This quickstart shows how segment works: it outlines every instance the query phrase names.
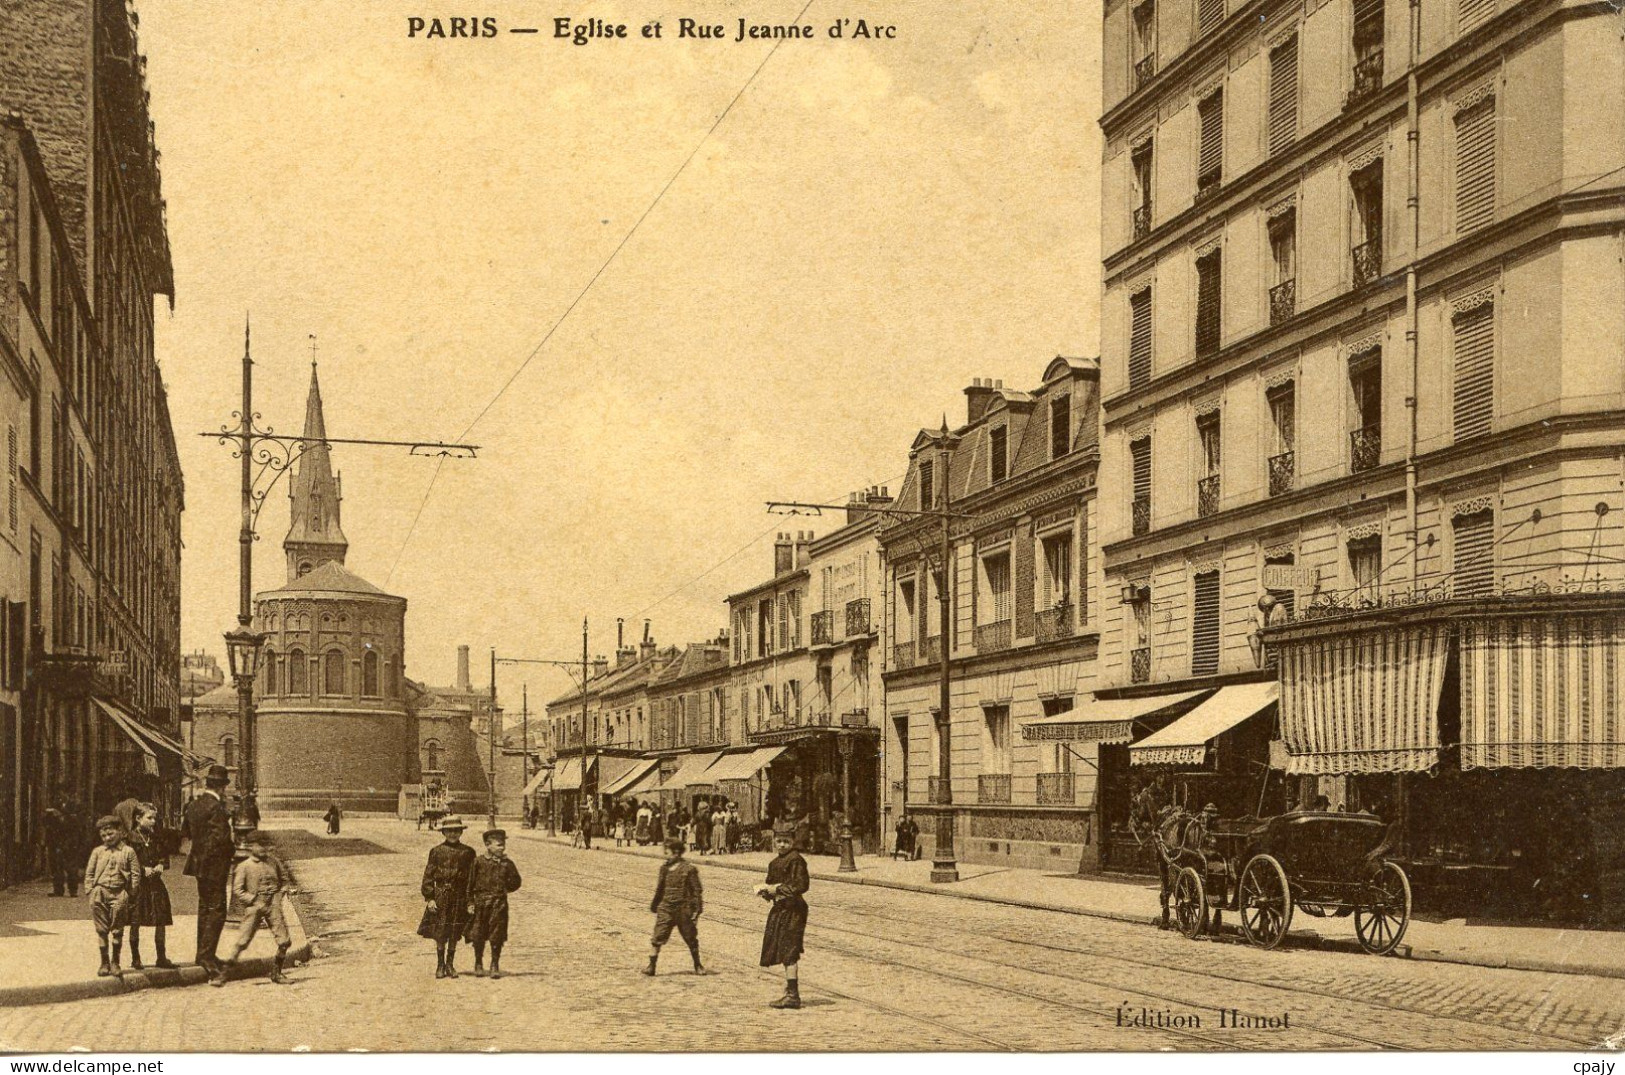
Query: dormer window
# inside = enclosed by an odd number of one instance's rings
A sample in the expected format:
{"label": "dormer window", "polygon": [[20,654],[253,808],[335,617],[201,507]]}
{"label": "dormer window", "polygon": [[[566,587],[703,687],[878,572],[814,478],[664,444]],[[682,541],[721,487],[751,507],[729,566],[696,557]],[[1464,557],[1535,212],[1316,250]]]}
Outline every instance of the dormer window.
{"label": "dormer window", "polygon": [[920,495],[920,503],[922,510],[928,509],[934,505],[934,466],[932,461],[926,460],[919,463]]}
{"label": "dormer window", "polygon": [[1050,414],[1051,458],[1057,460],[1071,451],[1071,429],[1070,396],[1062,394],[1051,401]]}
{"label": "dormer window", "polygon": [[1006,426],[1000,426],[990,430],[990,481],[994,484],[1005,479],[1008,475],[1008,431]]}

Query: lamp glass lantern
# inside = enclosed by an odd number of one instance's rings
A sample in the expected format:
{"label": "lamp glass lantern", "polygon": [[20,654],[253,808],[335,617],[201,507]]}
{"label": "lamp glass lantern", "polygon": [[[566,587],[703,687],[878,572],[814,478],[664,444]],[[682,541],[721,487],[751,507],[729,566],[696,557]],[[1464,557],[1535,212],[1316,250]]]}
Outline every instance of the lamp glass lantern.
{"label": "lamp glass lantern", "polygon": [[229,664],[233,678],[240,682],[245,679],[251,680],[258,675],[266,636],[243,627],[225,633]]}

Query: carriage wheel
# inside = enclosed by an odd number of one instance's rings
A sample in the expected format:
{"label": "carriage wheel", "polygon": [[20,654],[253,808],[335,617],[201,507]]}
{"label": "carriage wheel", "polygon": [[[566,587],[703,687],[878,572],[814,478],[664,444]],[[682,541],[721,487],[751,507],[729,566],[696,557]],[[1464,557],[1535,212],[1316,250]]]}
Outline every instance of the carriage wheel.
{"label": "carriage wheel", "polygon": [[1369,953],[1381,955],[1390,953],[1400,942],[1407,928],[1412,908],[1412,894],[1408,879],[1402,868],[1392,862],[1383,862],[1369,886],[1367,894],[1368,903],[1364,903],[1355,910],[1355,927],[1360,944]]}
{"label": "carriage wheel", "polygon": [[1238,907],[1242,928],[1248,940],[1256,946],[1267,949],[1275,947],[1287,933],[1291,921],[1293,909],[1290,886],[1285,871],[1275,858],[1267,854],[1258,854],[1249,861],[1243,871],[1239,884]]}
{"label": "carriage wheel", "polygon": [[1206,928],[1207,915],[1205,886],[1202,876],[1194,869],[1188,866],[1181,869],[1177,875],[1173,894],[1176,924],[1180,932],[1189,939],[1196,939]]}

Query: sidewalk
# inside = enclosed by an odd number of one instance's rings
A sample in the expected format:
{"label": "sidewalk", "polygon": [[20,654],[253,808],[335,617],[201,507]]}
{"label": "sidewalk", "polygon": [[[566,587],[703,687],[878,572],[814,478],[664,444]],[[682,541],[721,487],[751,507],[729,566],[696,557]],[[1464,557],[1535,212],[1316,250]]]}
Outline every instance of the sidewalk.
{"label": "sidewalk", "polygon": [[[193,963],[196,932],[196,880],[183,874],[185,856],[176,856],[164,876],[171,896],[174,922],[166,931],[167,957],[181,967],[170,971],[151,968],[156,958],[151,929],[141,930],[141,951],[148,970],[130,971],[128,946],[124,952],[122,977],[97,977],[98,947],[85,896],[52,898],[50,881],[29,881],[0,891],[0,1007],[60,1002],[163,987],[205,984],[206,972]],[[261,929],[240,961],[235,974],[241,978],[268,974],[276,945],[268,929]],[[312,950],[292,899],[284,903],[293,943],[289,953],[290,961],[307,962]],[[237,926],[228,921],[218,951],[228,956]]]}
{"label": "sidewalk", "polygon": [[[812,876],[822,881],[876,886],[1155,926],[1160,917],[1157,883],[1126,878],[1084,877],[1031,870],[960,863],[957,884],[931,884],[929,860],[905,862],[878,856],[860,856],[857,873],[838,873],[838,861],[831,856],[807,856]],[[1537,925],[1486,924],[1463,919],[1423,921],[1414,915],[1396,955],[1409,959],[1625,979],[1625,931],[1560,929]],[[1298,913],[1286,942],[1365,955],[1356,938],[1352,917],[1319,919]],[[690,856],[698,864],[765,874],[771,853],[748,852],[724,856]],[[656,847],[615,847],[612,840],[595,840],[595,849],[659,859],[663,853]],[[552,837],[530,830],[510,830],[523,838],[569,844],[569,836]],[[1225,915],[1226,931],[1235,927],[1235,915]]]}

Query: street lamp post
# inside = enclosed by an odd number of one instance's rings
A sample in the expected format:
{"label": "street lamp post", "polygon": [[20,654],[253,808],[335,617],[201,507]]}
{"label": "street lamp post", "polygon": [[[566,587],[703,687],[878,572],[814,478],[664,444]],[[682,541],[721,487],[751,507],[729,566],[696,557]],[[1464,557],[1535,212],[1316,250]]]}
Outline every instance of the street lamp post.
{"label": "street lamp post", "polygon": [[857,868],[854,856],[850,793],[851,782],[850,762],[855,746],[854,736],[847,734],[840,734],[837,739],[842,765],[842,785],[843,821],[840,835],[841,843],[841,855],[838,872],[856,872]]}
{"label": "street lamp post", "polygon": [[242,835],[254,826],[247,816],[251,799],[256,790],[255,749],[255,705],[253,697],[254,681],[258,673],[265,636],[248,628],[248,616],[246,612],[240,616],[240,627],[225,634],[230,670],[238,693],[238,748],[239,754],[238,787],[240,801],[233,817],[233,825],[240,846]]}

